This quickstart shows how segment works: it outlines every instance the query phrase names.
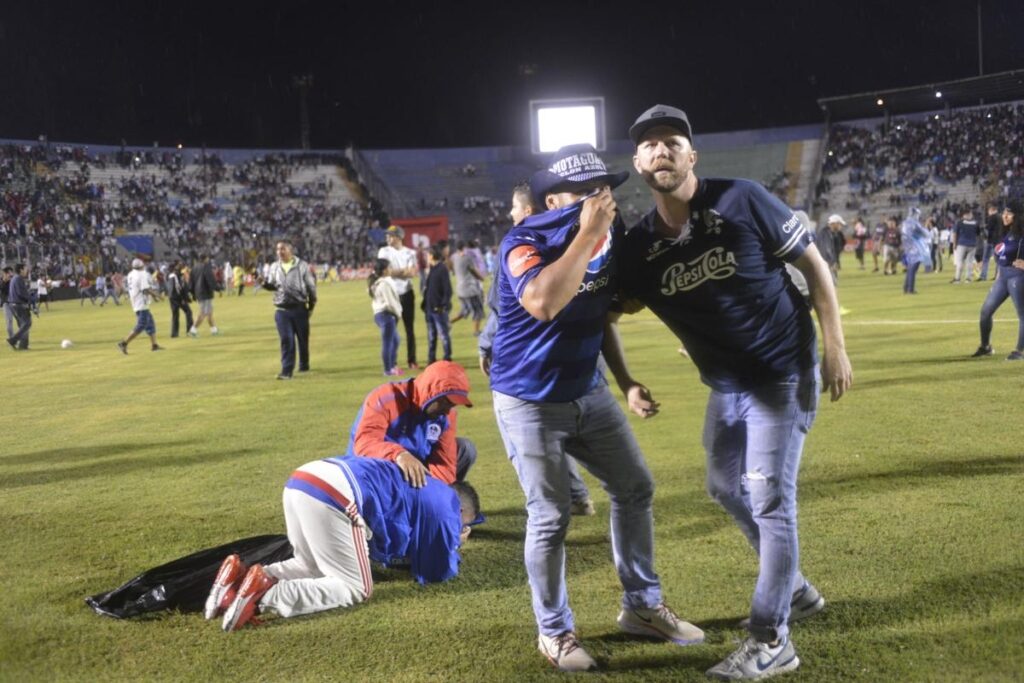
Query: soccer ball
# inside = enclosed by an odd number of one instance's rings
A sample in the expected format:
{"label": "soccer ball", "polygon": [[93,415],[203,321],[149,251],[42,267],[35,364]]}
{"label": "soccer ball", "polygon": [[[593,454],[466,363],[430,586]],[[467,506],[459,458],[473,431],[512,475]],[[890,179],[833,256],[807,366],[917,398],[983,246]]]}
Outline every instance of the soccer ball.
{"label": "soccer ball", "polygon": [[61,347],[64,349],[68,349],[72,347],[73,346],[73,342],[69,339],[64,339],[61,343]]}

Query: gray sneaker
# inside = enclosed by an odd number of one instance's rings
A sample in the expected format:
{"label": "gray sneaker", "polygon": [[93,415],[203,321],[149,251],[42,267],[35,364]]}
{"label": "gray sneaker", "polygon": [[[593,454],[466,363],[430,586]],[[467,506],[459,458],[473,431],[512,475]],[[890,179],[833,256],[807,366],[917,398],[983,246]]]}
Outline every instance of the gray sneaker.
{"label": "gray sneaker", "polygon": [[623,631],[636,635],[652,637],[682,645],[700,644],[704,639],[704,634],[701,629],[688,622],[681,620],[666,604],[662,603],[652,608],[622,609],[616,621]]}
{"label": "gray sneaker", "polygon": [[800,663],[790,639],[787,637],[775,647],[748,637],[740,647],[719,663],[706,672],[707,677],[722,680],[754,680],[766,678],[791,671],[796,669]]}
{"label": "gray sneaker", "polygon": [[[816,588],[806,581],[803,587],[794,592],[791,602],[791,609],[788,621],[790,623],[801,620],[821,612],[825,606],[825,601]],[[745,629],[749,629],[751,619],[745,618],[740,622],[740,626]]]}
{"label": "gray sneaker", "polygon": [[538,638],[538,648],[557,669],[568,672],[589,671],[597,668],[597,663],[581,645],[575,633],[570,630],[557,636],[551,637],[540,634]]}

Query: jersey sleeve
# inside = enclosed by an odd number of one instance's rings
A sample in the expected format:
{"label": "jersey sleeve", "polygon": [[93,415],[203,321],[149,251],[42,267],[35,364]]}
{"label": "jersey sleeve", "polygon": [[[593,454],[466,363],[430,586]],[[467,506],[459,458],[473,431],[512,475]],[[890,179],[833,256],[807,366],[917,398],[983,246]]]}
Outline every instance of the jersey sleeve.
{"label": "jersey sleeve", "polygon": [[812,236],[791,209],[759,184],[751,182],[748,186],[748,200],[750,212],[755,228],[761,235],[773,255],[782,260],[792,262],[799,258],[812,242]]}
{"label": "jersey sleeve", "polygon": [[501,268],[503,274],[507,279],[516,299],[521,300],[525,288],[530,281],[537,276],[546,264],[538,245],[528,240],[520,239],[512,241],[503,247]]}

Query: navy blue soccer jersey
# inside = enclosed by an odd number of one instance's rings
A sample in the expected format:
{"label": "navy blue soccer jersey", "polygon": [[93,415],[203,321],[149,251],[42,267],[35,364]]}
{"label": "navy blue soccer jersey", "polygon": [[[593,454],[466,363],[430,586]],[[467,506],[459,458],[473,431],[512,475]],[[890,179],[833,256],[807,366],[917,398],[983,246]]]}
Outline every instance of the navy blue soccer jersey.
{"label": "navy blue soccer jersey", "polygon": [[681,339],[701,374],[702,382],[721,392],[746,391],[765,380],[779,379],[811,366],[816,362],[815,332],[809,310],[785,270],[785,262],[795,261],[812,242],[812,237],[789,208],[756,183],[743,179],[700,179],[698,190],[690,203],[691,223],[677,241],[660,237],[655,230],[656,208],[626,234],[621,263],[622,295],[642,301]]}
{"label": "navy blue soccer jersey", "polygon": [[560,258],[578,231],[582,201],[571,206],[531,216],[512,229],[502,241],[499,254],[502,276],[497,279],[499,302],[499,325],[492,345],[491,386],[495,391],[526,400],[552,402],[566,402],[578,399],[603,381],[596,368],[608,309],[617,285],[617,260],[615,256],[624,236],[624,226],[617,220],[593,253],[584,278],[575,297],[552,321],[539,321],[522,307],[520,300],[527,285],[545,267]]}

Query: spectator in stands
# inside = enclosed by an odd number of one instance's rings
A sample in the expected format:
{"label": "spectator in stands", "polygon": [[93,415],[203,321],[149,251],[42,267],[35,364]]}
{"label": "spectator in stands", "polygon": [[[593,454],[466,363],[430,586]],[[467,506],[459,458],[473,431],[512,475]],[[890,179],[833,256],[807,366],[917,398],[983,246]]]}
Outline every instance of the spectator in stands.
{"label": "spectator in stands", "polygon": [[895,218],[889,217],[886,221],[886,226],[883,241],[883,275],[896,275],[901,254],[902,237]]}
{"label": "spectator in stands", "polygon": [[981,270],[978,280],[983,281],[987,281],[990,261],[993,256],[995,245],[1000,241],[1003,230],[1002,222],[997,205],[993,202],[989,202],[987,206],[987,213],[985,229],[985,246],[982,257]]}
{"label": "spectator in stands", "polygon": [[179,323],[180,313],[184,313],[186,326],[186,330],[191,330],[193,325],[193,314],[189,302],[191,298],[191,288],[183,271],[182,263],[177,260],[172,263],[168,277],[167,288],[172,317],[171,331],[170,338],[177,338],[179,334]]}
{"label": "spectator in stands", "polygon": [[479,336],[481,323],[483,319],[483,285],[484,275],[479,271],[474,259],[467,249],[465,241],[458,241],[456,253],[452,257],[456,280],[456,292],[461,304],[459,314],[449,321],[453,324],[464,318],[472,317],[474,329],[474,336]]}
{"label": "spectator in stands", "polygon": [[449,324],[452,290],[448,268],[445,263],[444,245],[435,244],[430,247],[430,269],[426,279],[423,306],[427,324],[428,352],[428,365],[435,362],[438,338],[440,336],[444,360],[450,361],[452,354]]}
{"label": "spectator in stands", "polygon": [[415,292],[412,286],[412,279],[417,275],[417,263],[416,252],[403,244],[405,234],[403,228],[392,224],[386,231],[387,244],[378,251],[378,259],[386,259],[389,263],[389,271],[401,304],[401,314],[407,341],[407,364],[409,369],[418,369],[414,323],[415,319]]}
{"label": "spectator in stands", "polygon": [[993,317],[996,311],[1007,298],[1012,298],[1018,318],[1018,335],[1015,349],[1006,357],[1008,361],[1024,360],[1024,230],[1021,225],[1024,220],[1024,208],[1020,201],[1010,201],[1000,216],[1004,231],[994,249],[998,269],[995,281],[982,307],[980,317],[980,330],[981,342],[973,357],[991,356],[994,352],[990,342],[993,325]]}
{"label": "spectator in stands", "polygon": [[205,319],[207,321],[212,335],[217,335],[219,331],[213,317],[213,296],[219,290],[214,266],[208,254],[204,253],[200,255],[201,265],[193,271],[190,276],[193,295],[199,306],[200,313],[193,326],[189,328],[188,337],[198,337],[198,329]]}
{"label": "spectator in stands", "polygon": [[29,285],[27,278],[27,269],[24,264],[19,263],[14,266],[13,276],[9,279],[8,298],[8,303],[19,329],[7,338],[7,342],[14,350],[27,350],[29,346],[29,332],[32,324],[31,315],[31,297]]}
{"label": "spectator in stands", "polygon": [[954,257],[955,273],[951,283],[959,284],[963,279],[968,282],[972,281],[972,275],[974,259],[974,254],[978,240],[979,225],[973,216],[973,212],[969,207],[963,211],[961,220],[955,226],[952,233],[952,244],[954,248]]}
{"label": "spectator in stands", "polygon": [[930,232],[923,227],[919,220],[921,210],[917,207],[911,207],[901,227],[901,233],[903,249],[903,256],[906,267],[905,281],[903,288],[903,294],[917,294],[916,285],[916,274],[923,263],[926,271],[932,268],[930,256]]}

